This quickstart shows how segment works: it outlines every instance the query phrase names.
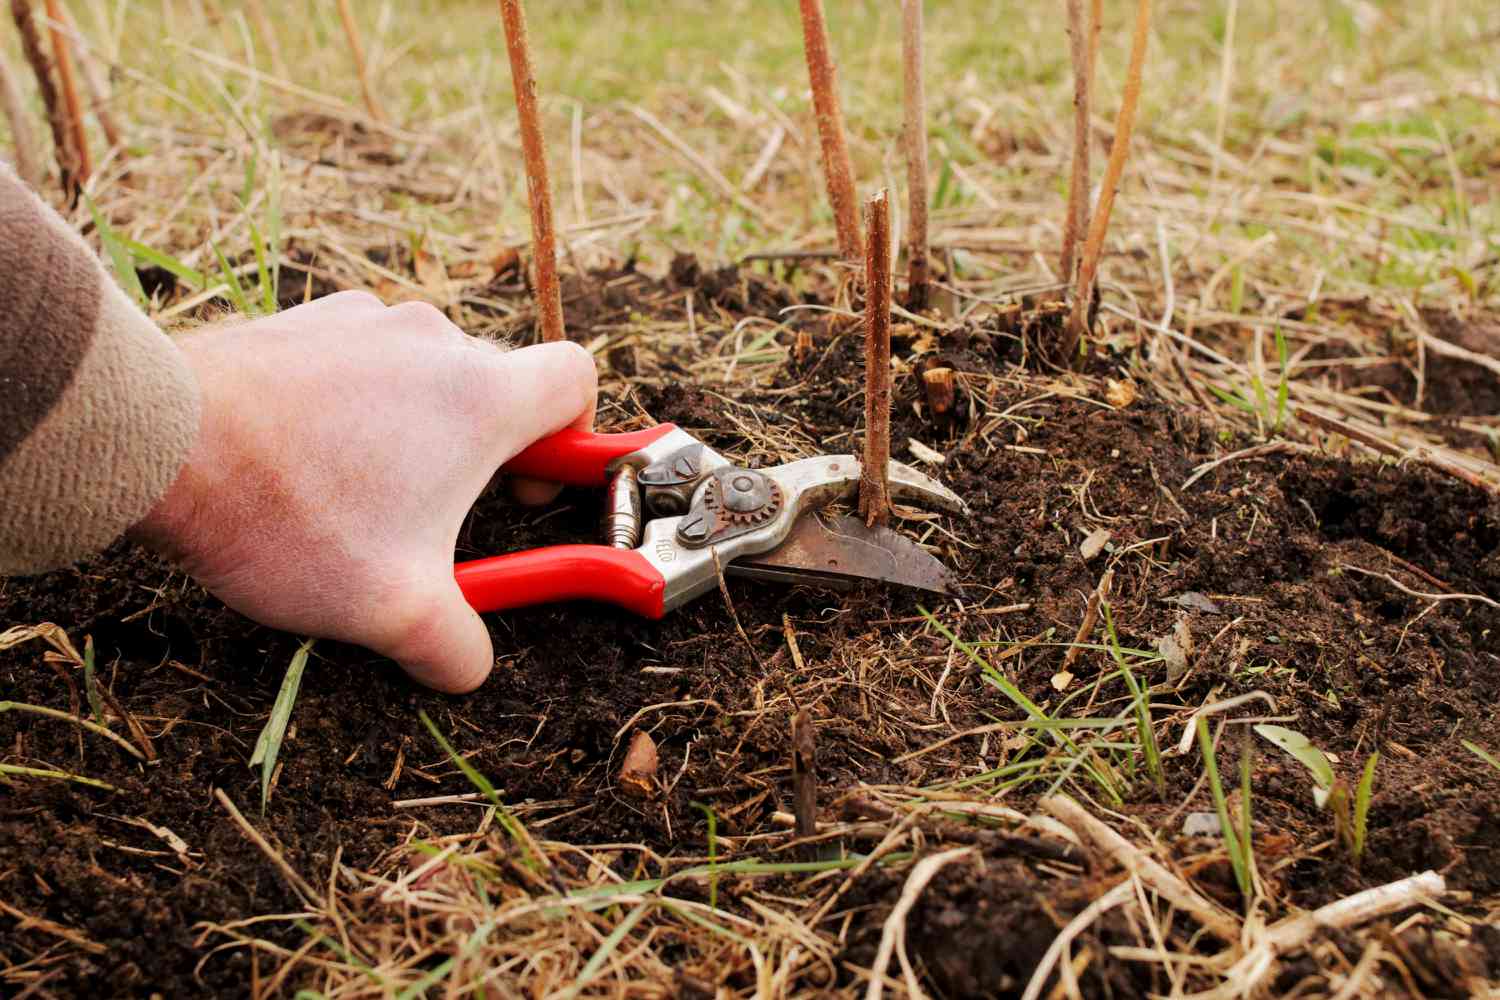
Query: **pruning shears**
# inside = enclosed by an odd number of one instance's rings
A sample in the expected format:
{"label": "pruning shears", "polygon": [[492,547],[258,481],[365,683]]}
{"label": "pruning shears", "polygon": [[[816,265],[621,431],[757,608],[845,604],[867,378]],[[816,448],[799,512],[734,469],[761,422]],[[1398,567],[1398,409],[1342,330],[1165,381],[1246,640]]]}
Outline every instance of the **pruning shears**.
{"label": "pruning shears", "polygon": [[[893,530],[869,527],[851,516],[825,521],[815,514],[831,502],[854,496],[861,476],[861,460],[850,454],[819,456],[760,470],[739,467],[675,424],[664,423],[640,431],[602,434],[567,429],[533,444],[503,467],[508,473],[576,485],[607,488],[603,527],[607,544],[563,544],[458,563],[454,573],[468,602],[481,613],[580,598],[609,603],[655,619],[716,587],[721,573],[790,582],[848,583],[862,578],[951,593],[946,567],[923,548]],[[967,505],[952,491],[915,469],[894,461],[888,466],[891,499],[917,501],[950,513],[968,514]]]}

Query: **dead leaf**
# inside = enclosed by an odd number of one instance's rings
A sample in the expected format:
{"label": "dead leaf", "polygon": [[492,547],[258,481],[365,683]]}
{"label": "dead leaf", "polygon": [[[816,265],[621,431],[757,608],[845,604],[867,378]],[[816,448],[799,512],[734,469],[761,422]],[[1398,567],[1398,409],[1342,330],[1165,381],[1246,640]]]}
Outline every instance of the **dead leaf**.
{"label": "dead leaf", "polygon": [[1085,561],[1091,560],[1101,552],[1112,537],[1112,533],[1107,529],[1099,528],[1089,534],[1080,545],[1080,551]]}
{"label": "dead leaf", "polygon": [[638,731],[633,735],[619,775],[619,784],[629,793],[643,798],[653,796],[657,789],[658,754],[656,744],[649,734],[643,731]]}
{"label": "dead leaf", "polygon": [[1119,380],[1107,379],[1106,383],[1105,400],[1112,406],[1118,409],[1127,407],[1134,402],[1138,395],[1138,390],[1134,381],[1130,379]]}
{"label": "dead leaf", "polygon": [[1216,603],[1200,592],[1185,592],[1165,599],[1169,603],[1176,604],[1180,606],[1213,614],[1222,614],[1221,609]]}

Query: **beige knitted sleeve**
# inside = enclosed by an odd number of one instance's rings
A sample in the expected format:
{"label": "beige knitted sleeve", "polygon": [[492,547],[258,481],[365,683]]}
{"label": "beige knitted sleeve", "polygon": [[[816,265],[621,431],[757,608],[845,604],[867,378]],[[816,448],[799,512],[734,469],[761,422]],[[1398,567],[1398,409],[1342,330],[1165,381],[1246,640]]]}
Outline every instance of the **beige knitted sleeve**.
{"label": "beige knitted sleeve", "polygon": [[0,576],[39,572],[67,564],[99,551],[141,519],[170,486],[195,440],[199,417],[198,390],[192,374],[179,349],[136,308],[110,278],[86,243],[0,162]]}

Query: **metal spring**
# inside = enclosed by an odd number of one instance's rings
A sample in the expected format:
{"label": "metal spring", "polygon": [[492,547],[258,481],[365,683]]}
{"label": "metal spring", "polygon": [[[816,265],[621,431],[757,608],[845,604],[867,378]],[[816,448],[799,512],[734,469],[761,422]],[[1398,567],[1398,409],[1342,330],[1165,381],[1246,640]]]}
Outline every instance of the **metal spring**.
{"label": "metal spring", "polygon": [[625,466],[618,471],[610,481],[606,494],[606,506],[603,525],[606,543],[614,548],[633,549],[640,543],[642,528],[641,501],[638,485],[638,472],[634,466]]}

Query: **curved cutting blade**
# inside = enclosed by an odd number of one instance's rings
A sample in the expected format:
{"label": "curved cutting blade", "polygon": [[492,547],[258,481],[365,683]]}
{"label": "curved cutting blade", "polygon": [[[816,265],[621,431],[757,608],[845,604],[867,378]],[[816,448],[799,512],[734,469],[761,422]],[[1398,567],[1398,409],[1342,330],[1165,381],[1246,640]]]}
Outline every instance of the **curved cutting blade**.
{"label": "curved cutting blade", "polygon": [[738,557],[724,569],[731,575],[789,583],[815,583],[846,590],[859,580],[876,580],[948,595],[955,594],[948,569],[940,561],[905,536],[885,528],[869,528],[855,517],[833,517],[827,525],[815,515],[801,516],[784,542],[768,552]]}

